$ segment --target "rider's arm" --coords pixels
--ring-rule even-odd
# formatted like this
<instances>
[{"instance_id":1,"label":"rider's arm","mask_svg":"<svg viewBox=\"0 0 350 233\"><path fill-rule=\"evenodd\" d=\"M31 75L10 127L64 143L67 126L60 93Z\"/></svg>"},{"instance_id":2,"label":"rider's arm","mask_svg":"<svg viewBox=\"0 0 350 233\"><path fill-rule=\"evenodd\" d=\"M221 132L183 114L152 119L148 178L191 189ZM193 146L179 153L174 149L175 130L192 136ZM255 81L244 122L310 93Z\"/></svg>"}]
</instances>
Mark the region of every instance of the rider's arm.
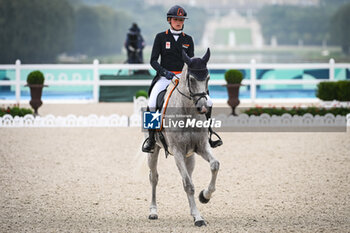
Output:
<instances>
[{"instance_id":1,"label":"rider's arm","mask_svg":"<svg viewBox=\"0 0 350 233\"><path fill-rule=\"evenodd\" d=\"M159 63L158 60L159 56L161 53L161 41L160 34L157 34L156 38L155 38L152 50L150 62L151 65L157 72L159 74L162 76L165 76L167 70L162 67Z\"/></svg>"},{"instance_id":2,"label":"rider's arm","mask_svg":"<svg viewBox=\"0 0 350 233\"><path fill-rule=\"evenodd\" d=\"M190 58L194 57L194 43L192 37L190 37L189 45L190 43L190 45L188 49L187 54Z\"/></svg>"}]
</instances>

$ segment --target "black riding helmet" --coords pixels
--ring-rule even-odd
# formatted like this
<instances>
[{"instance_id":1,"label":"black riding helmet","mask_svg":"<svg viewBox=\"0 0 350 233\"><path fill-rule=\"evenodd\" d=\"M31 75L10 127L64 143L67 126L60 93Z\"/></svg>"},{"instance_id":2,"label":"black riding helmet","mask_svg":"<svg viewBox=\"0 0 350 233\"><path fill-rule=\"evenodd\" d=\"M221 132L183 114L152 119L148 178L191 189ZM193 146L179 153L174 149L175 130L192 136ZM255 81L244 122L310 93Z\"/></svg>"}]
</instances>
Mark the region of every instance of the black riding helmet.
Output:
<instances>
[{"instance_id":1,"label":"black riding helmet","mask_svg":"<svg viewBox=\"0 0 350 233\"><path fill-rule=\"evenodd\" d=\"M176 5L172 7L171 7L167 13L167 19L170 18L180 18L187 19L187 13L181 6L177 5Z\"/></svg>"}]
</instances>

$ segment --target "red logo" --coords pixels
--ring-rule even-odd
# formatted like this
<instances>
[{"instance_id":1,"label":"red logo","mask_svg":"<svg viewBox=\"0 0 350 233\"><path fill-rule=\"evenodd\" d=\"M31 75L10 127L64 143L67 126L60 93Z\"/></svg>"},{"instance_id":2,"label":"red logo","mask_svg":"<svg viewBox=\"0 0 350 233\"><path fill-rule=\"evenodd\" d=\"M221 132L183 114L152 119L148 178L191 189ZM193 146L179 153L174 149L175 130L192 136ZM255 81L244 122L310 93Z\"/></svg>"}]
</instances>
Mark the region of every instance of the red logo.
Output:
<instances>
[{"instance_id":1,"label":"red logo","mask_svg":"<svg viewBox=\"0 0 350 233\"><path fill-rule=\"evenodd\" d=\"M184 14L184 12L182 8L179 8L177 12L177 16L183 16Z\"/></svg>"}]
</instances>

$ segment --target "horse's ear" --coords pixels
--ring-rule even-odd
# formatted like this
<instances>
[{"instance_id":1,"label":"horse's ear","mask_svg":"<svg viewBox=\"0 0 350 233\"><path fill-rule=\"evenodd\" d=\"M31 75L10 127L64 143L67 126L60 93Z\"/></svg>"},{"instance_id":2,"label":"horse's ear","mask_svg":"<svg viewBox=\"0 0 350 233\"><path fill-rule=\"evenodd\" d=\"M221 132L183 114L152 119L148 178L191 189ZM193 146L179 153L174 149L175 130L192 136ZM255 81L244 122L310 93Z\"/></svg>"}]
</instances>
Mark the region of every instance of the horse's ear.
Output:
<instances>
[{"instance_id":1,"label":"horse's ear","mask_svg":"<svg viewBox=\"0 0 350 233\"><path fill-rule=\"evenodd\" d=\"M186 63L189 67L191 63L191 59L183 49L182 51L182 57L185 63Z\"/></svg>"},{"instance_id":2,"label":"horse's ear","mask_svg":"<svg viewBox=\"0 0 350 233\"><path fill-rule=\"evenodd\" d=\"M210 56L210 49L208 48L206 53L203 57L202 59L206 64L209 60Z\"/></svg>"}]
</instances>

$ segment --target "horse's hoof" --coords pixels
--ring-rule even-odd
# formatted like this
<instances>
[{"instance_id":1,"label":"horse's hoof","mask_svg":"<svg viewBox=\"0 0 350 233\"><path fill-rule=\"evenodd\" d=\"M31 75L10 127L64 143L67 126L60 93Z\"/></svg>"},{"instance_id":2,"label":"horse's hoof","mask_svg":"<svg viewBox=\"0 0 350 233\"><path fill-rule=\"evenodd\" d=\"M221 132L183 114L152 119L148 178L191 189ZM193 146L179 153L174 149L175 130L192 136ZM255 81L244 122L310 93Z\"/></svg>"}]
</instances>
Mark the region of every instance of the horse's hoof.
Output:
<instances>
[{"instance_id":1,"label":"horse's hoof","mask_svg":"<svg viewBox=\"0 0 350 233\"><path fill-rule=\"evenodd\" d=\"M211 199L206 199L203 194L204 190L202 190L199 195L199 199L201 203L205 204L209 202L210 200Z\"/></svg>"},{"instance_id":2,"label":"horse's hoof","mask_svg":"<svg viewBox=\"0 0 350 233\"><path fill-rule=\"evenodd\" d=\"M150 214L149 217L150 220L154 220L158 219L158 215L156 214Z\"/></svg>"},{"instance_id":3,"label":"horse's hoof","mask_svg":"<svg viewBox=\"0 0 350 233\"><path fill-rule=\"evenodd\" d=\"M204 220L200 220L195 222L195 226L199 227L206 226L206 224Z\"/></svg>"}]
</instances>

